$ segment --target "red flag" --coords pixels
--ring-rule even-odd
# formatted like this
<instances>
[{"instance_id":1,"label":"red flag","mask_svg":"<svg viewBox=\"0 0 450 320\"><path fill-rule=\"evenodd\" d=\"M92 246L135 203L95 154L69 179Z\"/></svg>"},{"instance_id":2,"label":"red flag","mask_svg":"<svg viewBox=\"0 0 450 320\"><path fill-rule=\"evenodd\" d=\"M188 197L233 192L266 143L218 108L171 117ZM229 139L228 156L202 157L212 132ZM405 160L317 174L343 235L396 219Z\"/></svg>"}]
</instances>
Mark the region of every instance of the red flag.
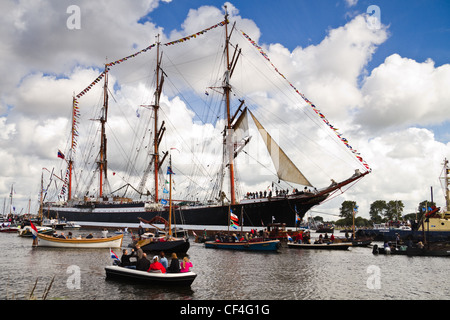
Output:
<instances>
[{"instance_id":1,"label":"red flag","mask_svg":"<svg viewBox=\"0 0 450 320\"><path fill-rule=\"evenodd\" d=\"M35 225L30 221L31 230L33 237L34 240L37 237L38 233L38 231Z\"/></svg>"}]
</instances>

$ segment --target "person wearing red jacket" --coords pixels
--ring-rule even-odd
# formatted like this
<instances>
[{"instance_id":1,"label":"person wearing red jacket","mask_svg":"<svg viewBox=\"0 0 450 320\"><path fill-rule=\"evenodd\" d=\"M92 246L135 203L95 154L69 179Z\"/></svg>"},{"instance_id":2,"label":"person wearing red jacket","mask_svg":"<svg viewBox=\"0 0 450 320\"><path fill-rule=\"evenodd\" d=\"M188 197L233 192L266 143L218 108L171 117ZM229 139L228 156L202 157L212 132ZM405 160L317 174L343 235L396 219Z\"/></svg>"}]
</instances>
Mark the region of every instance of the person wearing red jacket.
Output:
<instances>
[{"instance_id":1,"label":"person wearing red jacket","mask_svg":"<svg viewBox=\"0 0 450 320\"><path fill-rule=\"evenodd\" d=\"M149 268L148 271L149 272L153 270L160 270L162 274L163 273L166 273L166 269L164 267L158 260L158 256L154 256L153 259L153 263L151 263Z\"/></svg>"}]
</instances>

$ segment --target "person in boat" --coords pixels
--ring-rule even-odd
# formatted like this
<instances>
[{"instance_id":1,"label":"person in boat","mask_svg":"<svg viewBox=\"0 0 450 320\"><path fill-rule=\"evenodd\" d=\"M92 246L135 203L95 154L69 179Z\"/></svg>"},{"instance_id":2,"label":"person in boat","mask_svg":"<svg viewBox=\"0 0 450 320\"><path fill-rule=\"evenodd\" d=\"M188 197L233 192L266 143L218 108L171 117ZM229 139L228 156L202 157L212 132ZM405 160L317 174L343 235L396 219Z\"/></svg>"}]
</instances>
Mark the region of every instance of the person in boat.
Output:
<instances>
[{"instance_id":1,"label":"person in boat","mask_svg":"<svg viewBox=\"0 0 450 320\"><path fill-rule=\"evenodd\" d=\"M184 256L183 261L180 266L181 268L180 273L189 272L191 267L193 267L193 265L188 258L189 257L185 257Z\"/></svg>"},{"instance_id":2,"label":"person in boat","mask_svg":"<svg viewBox=\"0 0 450 320\"><path fill-rule=\"evenodd\" d=\"M171 273L176 273L180 272L180 263L177 257L176 253L172 253L170 267L169 265L168 272Z\"/></svg>"},{"instance_id":3,"label":"person in boat","mask_svg":"<svg viewBox=\"0 0 450 320\"><path fill-rule=\"evenodd\" d=\"M407 243L407 247L412 248L413 247L413 243L411 238L409 238Z\"/></svg>"},{"instance_id":4,"label":"person in boat","mask_svg":"<svg viewBox=\"0 0 450 320\"><path fill-rule=\"evenodd\" d=\"M151 266L151 264L147 257L146 253L143 253L142 258L138 260L136 266L136 270L147 271L148 271Z\"/></svg>"},{"instance_id":5,"label":"person in boat","mask_svg":"<svg viewBox=\"0 0 450 320\"><path fill-rule=\"evenodd\" d=\"M330 239L331 242L334 242L335 238L333 234L331 234Z\"/></svg>"},{"instance_id":6,"label":"person in boat","mask_svg":"<svg viewBox=\"0 0 450 320\"><path fill-rule=\"evenodd\" d=\"M314 242L317 244L322 244L323 242L323 237L321 233L319 236L319 239L316 241Z\"/></svg>"},{"instance_id":7,"label":"person in boat","mask_svg":"<svg viewBox=\"0 0 450 320\"><path fill-rule=\"evenodd\" d=\"M128 254L128 250L126 249L124 249L122 254L120 266L130 268L135 268L137 267L133 265L130 260L131 254Z\"/></svg>"},{"instance_id":8,"label":"person in boat","mask_svg":"<svg viewBox=\"0 0 450 320\"><path fill-rule=\"evenodd\" d=\"M166 273L166 270L162 264L158 261L159 259L158 255L153 257L153 262L152 262L147 270L149 272L154 270L158 271L157 270L161 271L161 273Z\"/></svg>"},{"instance_id":9,"label":"person in boat","mask_svg":"<svg viewBox=\"0 0 450 320\"><path fill-rule=\"evenodd\" d=\"M384 249L386 254L391 253L391 249L390 245L388 241L385 241L384 244Z\"/></svg>"},{"instance_id":10,"label":"person in boat","mask_svg":"<svg viewBox=\"0 0 450 320\"><path fill-rule=\"evenodd\" d=\"M141 224L140 226L139 224L138 231L139 240L141 240L142 235L144 234L144 230Z\"/></svg>"},{"instance_id":11,"label":"person in boat","mask_svg":"<svg viewBox=\"0 0 450 320\"><path fill-rule=\"evenodd\" d=\"M168 267L168 261L163 251L161 251L160 254L160 262L164 267L166 270Z\"/></svg>"},{"instance_id":12,"label":"person in boat","mask_svg":"<svg viewBox=\"0 0 450 320\"><path fill-rule=\"evenodd\" d=\"M132 257L136 257L136 263L143 257L144 253L142 249L139 245L136 245L134 249L133 251L132 249L132 253L131 255Z\"/></svg>"},{"instance_id":13,"label":"person in boat","mask_svg":"<svg viewBox=\"0 0 450 320\"><path fill-rule=\"evenodd\" d=\"M86 235L86 239L90 239L94 237L93 236L91 232L87 237Z\"/></svg>"},{"instance_id":14,"label":"person in boat","mask_svg":"<svg viewBox=\"0 0 450 320\"><path fill-rule=\"evenodd\" d=\"M301 244L303 241L303 237L302 232L299 232L296 236L295 238L295 242L299 244Z\"/></svg>"},{"instance_id":15,"label":"person in boat","mask_svg":"<svg viewBox=\"0 0 450 320\"><path fill-rule=\"evenodd\" d=\"M57 238L64 239L66 239L66 236L65 238L64 233L62 233L58 236L57 237Z\"/></svg>"}]
</instances>

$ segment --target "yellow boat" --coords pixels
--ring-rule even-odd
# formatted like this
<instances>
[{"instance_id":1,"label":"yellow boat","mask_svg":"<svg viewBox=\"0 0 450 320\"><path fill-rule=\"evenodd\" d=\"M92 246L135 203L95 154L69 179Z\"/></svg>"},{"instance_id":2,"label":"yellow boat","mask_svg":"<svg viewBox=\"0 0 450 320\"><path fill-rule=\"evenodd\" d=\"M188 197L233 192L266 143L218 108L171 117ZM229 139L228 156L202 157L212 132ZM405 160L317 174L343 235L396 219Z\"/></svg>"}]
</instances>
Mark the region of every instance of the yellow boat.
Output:
<instances>
[{"instance_id":1,"label":"yellow boat","mask_svg":"<svg viewBox=\"0 0 450 320\"><path fill-rule=\"evenodd\" d=\"M75 238L69 239L59 238L47 235L37 234L38 242L37 246L42 247L72 248L119 248L122 246L123 234L111 237L105 238Z\"/></svg>"},{"instance_id":2,"label":"yellow boat","mask_svg":"<svg viewBox=\"0 0 450 320\"><path fill-rule=\"evenodd\" d=\"M445 235L449 236L450 230L450 172L449 161L446 159L444 159L443 168L444 175L440 177L445 187L445 193L446 207L444 212L439 212L439 208L434 207L431 211L426 213L424 216L424 221L419 226L419 231L423 232L442 233L445 238Z\"/></svg>"}]
</instances>

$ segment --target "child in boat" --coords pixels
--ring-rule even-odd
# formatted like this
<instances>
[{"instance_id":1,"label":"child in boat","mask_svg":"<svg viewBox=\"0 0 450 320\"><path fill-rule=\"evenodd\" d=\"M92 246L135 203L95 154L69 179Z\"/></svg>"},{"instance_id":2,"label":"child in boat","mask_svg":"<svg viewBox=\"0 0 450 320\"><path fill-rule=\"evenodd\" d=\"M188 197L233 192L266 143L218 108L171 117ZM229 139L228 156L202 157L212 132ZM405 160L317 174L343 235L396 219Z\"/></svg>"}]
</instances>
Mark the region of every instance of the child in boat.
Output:
<instances>
[{"instance_id":1,"label":"child in boat","mask_svg":"<svg viewBox=\"0 0 450 320\"><path fill-rule=\"evenodd\" d=\"M183 261L180 266L181 268L180 272L189 272L191 267L193 267L193 264L189 261L188 257L184 257L183 260Z\"/></svg>"}]
</instances>

